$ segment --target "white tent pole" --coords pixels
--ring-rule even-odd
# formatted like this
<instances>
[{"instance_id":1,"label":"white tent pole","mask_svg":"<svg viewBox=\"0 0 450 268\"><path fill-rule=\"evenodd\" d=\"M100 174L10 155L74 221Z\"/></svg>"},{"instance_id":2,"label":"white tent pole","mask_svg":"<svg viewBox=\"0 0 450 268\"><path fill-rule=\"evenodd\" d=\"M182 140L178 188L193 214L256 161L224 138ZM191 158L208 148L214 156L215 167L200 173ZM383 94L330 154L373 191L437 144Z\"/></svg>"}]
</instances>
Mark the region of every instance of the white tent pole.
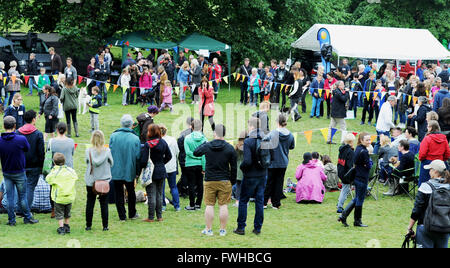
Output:
<instances>
[{"instance_id":1,"label":"white tent pole","mask_svg":"<svg viewBox=\"0 0 450 268\"><path fill-rule=\"evenodd\" d=\"M338 56L337 65L335 66L337 69L340 63L340 56L338 53ZM330 68L331 68L331 67L330 66Z\"/></svg>"},{"instance_id":2,"label":"white tent pole","mask_svg":"<svg viewBox=\"0 0 450 268\"><path fill-rule=\"evenodd\" d=\"M418 74L417 73L417 60L415 60L415 70L414 75Z\"/></svg>"},{"instance_id":3,"label":"white tent pole","mask_svg":"<svg viewBox=\"0 0 450 268\"><path fill-rule=\"evenodd\" d=\"M397 73L397 77L399 77L399 69L400 65L399 67L399 62L400 61L396 60L396 65Z\"/></svg>"}]
</instances>

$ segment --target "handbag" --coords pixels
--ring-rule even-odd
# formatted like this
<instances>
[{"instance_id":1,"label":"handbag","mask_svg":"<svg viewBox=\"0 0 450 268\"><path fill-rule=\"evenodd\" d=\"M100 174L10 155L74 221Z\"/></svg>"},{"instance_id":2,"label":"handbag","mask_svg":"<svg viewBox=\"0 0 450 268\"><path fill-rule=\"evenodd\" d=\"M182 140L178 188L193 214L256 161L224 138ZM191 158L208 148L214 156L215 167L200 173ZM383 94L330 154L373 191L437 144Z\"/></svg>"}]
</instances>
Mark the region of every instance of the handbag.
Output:
<instances>
[{"instance_id":1,"label":"handbag","mask_svg":"<svg viewBox=\"0 0 450 268\"><path fill-rule=\"evenodd\" d=\"M105 180L97 180L99 181L95 181L92 189L94 194L97 195L105 195L109 193L110 189L109 182ZM90 175L94 174L93 173L93 165L92 161L91 150L89 150L90 171Z\"/></svg>"},{"instance_id":2,"label":"handbag","mask_svg":"<svg viewBox=\"0 0 450 268\"><path fill-rule=\"evenodd\" d=\"M152 183L152 177L154 169L154 165L151 159L151 149L149 149L149 155L147 165L142 175L141 182L142 187L144 187L144 188Z\"/></svg>"},{"instance_id":3,"label":"handbag","mask_svg":"<svg viewBox=\"0 0 450 268\"><path fill-rule=\"evenodd\" d=\"M45 176L49 174L52 168L53 164L53 154L51 150L51 143L52 139L50 139L48 143L48 145L47 149L45 153L45 157L42 172L42 174Z\"/></svg>"},{"instance_id":4,"label":"handbag","mask_svg":"<svg viewBox=\"0 0 450 268\"><path fill-rule=\"evenodd\" d=\"M63 106L60 100L58 98L58 113L57 118L59 119L63 119L64 117L64 113Z\"/></svg>"}]
</instances>

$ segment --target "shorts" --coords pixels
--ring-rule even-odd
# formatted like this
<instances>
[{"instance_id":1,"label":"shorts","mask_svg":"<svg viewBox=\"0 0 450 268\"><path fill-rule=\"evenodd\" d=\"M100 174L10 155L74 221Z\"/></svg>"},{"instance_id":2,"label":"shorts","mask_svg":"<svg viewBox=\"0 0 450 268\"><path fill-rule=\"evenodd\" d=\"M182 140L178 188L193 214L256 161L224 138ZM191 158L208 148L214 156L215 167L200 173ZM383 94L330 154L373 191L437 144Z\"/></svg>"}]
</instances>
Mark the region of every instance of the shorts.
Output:
<instances>
[{"instance_id":1,"label":"shorts","mask_svg":"<svg viewBox=\"0 0 450 268\"><path fill-rule=\"evenodd\" d=\"M55 203L55 218L58 220L69 219L71 216L71 212L72 204L62 205L64 204L59 204Z\"/></svg>"},{"instance_id":2,"label":"shorts","mask_svg":"<svg viewBox=\"0 0 450 268\"><path fill-rule=\"evenodd\" d=\"M56 126L59 120L56 118L48 119L48 116L46 116L45 127L45 133L50 134L55 132L56 130Z\"/></svg>"},{"instance_id":3,"label":"shorts","mask_svg":"<svg viewBox=\"0 0 450 268\"><path fill-rule=\"evenodd\" d=\"M227 180L228 181L206 181L204 184L204 198L206 206L215 206L217 199L218 201L219 206L227 205L231 200L232 187L231 182Z\"/></svg>"}]
</instances>

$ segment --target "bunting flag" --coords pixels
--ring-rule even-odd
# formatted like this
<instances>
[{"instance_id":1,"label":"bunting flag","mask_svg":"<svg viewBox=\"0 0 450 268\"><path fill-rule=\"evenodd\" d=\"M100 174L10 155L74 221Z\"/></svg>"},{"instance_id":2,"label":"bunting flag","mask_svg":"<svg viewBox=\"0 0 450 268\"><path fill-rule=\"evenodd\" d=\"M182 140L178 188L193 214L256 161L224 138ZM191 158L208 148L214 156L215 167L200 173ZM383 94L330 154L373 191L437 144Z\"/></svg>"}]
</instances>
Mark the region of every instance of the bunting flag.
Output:
<instances>
[{"instance_id":1,"label":"bunting flag","mask_svg":"<svg viewBox=\"0 0 450 268\"><path fill-rule=\"evenodd\" d=\"M209 86L212 87L212 81L209 81Z\"/></svg>"},{"instance_id":2,"label":"bunting flag","mask_svg":"<svg viewBox=\"0 0 450 268\"><path fill-rule=\"evenodd\" d=\"M329 129L328 128L327 128L320 129L321 132L325 140L326 142L328 138L328 136Z\"/></svg>"},{"instance_id":3,"label":"bunting flag","mask_svg":"<svg viewBox=\"0 0 450 268\"><path fill-rule=\"evenodd\" d=\"M105 88L106 86L107 91L109 91L110 85L110 83L105 83Z\"/></svg>"},{"instance_id":4,"label":"bunting flag","mask_svg":"<svg viewBox=\"0 0 450 268\"><path fill-rule=\"evenodd\" d=\"M39 79L39 76L34 76L34 81L37 83Z\"/></svg>"},{"instance_id":5,"label":"bunting flag","mask_svg":"<svg viewBox=\"0 0 450 268\"><path fill-rule=\"evenodd\" d=\"M4 76L3 81L4 85L6 85L6 82L7 78L5 77Z\"/></svg>"},{"instance_id":6,"label":"bunting flag","mask_svg":"<svg viewBox=\"0 0 450 268\"><path fill-rule=\"evenodd\" d=\"M238 72L237 76L236 81L238 81L240 77L240 74Z\"/></svg>"},{"instance_id":7,"label":"bunting flag","mask_svg":"<svg viewBox=\"0 0 450 268\"><path fill-rule=\"evenodd\" d=\"M236 79L237 72L236 74L236 72L232 74L234 79Z\"/></svg>"},{"instance_id":8,"label":"bunting flag","mask_svg":"<svg viewBox=\"0 0 450 268\"><path fill-rule=\"evenodd\" d=\"M245 75L242 75L242 82L244 82L246 77Z\"/></svg>"},{"instance_id":9,"label":"bunting flag","mask_svg":"<svg viewBox=\"0 0 450 268\"><path fill-rule=\"evenodd\" d=\"M188 86L184 86L183 88L183 92L185 92L186 91Z\"/></svg>"},{"instance_id":10,"label":"bunting flag","mask_svg":"<svg viewBox=\"0 0 450 268\"><path fill-rule=\"evenodd\" d=\"M29 76L24 76L25 81L25 85L27 85L29 80Z\"/></svg>"},{"instance_id":11,"label":"bunting flag","mask_svg":"<svg viewBox=\"0 0 450 268\"><path fill-rule=\"evenodd\" d=\"M374 96L373 98L375 101L378 95L378 92L374 92Z\"/></svg>"},{"instance_id":12,"label":"bunting flag","mask_svg":"<svg viewBox=\"0 0 450 268\"><path fill-rule=\"evenodd\" d=\"M54 74L56 75L52 75L53 79L56 81L58 79L58 75Z\"/></svg>"},{"instance_id":13,"label":"bunting flag","mask_svg":"<svg viewBox=\"0 0 450 268\"><path fill-rule=\"evenodd\" d=\"M96 84L97 87L101 86L100 85L100 81L97 81Z\"/></svg>"},{"instance_id":14,"label":"bunting flag","mask_svg":"<svg viewBox=\"0 0 450 268\"><path fill-rule=\"evenodd\" d=\"M228 84L228 77L226 76L224 78L223 76L223 80L226 81L224 82Z\"/></svg>"},{"instance_id":15,"label":"bunting flag","mask_svg":"<svg viewBox=\"0 0 450 268\"><path fill-rule=\"evenodd\" d=\"M283 84L281 84L281 90L282 92L285 85Z\"/></svg>"},{"instance_id":16,"label":"bunting flag","mask_svg":"<svg viewBox=\"0 0 450 268\"><path fill-rule=\"evenodd\" d=\"M220 57L221 53L220 51L219 51L216 52Z\"/></svg>"},{"instance_id":17,"label":"bunting flag","mask_svg":"<svg viewBox=\"0 0 450 268\"><path fill-rule=\"evenodd\" d=\"M129 41L126 41L125 43L128 47L129 45Z\"/></svg>"},{"instance_id":18,"label":"bunting flag","mask_svg":"<svg viewBox=\"0 0 450 268\"><path fill-rule=\"evenodd\" d=\"M429 90L426 90L426 95L429 96Z\"/></svg>"},{"instance_id":19,"label":"bunting flag","mask_svg":"<svg viewBox=\"0 0 450 268\"><path fill-rule=\"evenodd\" d=\"M319 96L321 96L323 89L318 88L320 89L318 89Z\"/></svg>"},{"instance_id":20,"label":"bunting flag","mask_svg":"<svg viewBox=\"0 0 450 268\"><path fill-rule=\"evenodd\" d=\"M336 134L337 130L336 128L331 128L331 136L330 141L332 141L335 134Z\"/></svg>"},{"instance_id":21,"label":"bunting flag","mask_svg":"<svg viewBox=\"0 0 450 268\"><path fill-rule=\"evenodd\" d=\"M176 87L174 88L177 95L179 92L179 87Z\"/></svg>"},{"instance_id":22,"label":"bunting flag","mask_svg":"<svg viewBox=\"0 0 450 268\"><path fill-rule=\"evenodd\" d=\"M76 142L74 145L74 149L75 151L78 145Z\"/></svg>"},{"instance_id":23,"label":"bunting flag","mask_svg":"<svg viewBox=\"0 0 450 268\"><path fill-rule=\"evenodd\" d=\"M352 133L355 137L359 134L357 132L352 132Z\"/></svg>"},{"instance_id":24,"label":"bunting flag","mask_svg":"<svg viewBox=\"0 0 450 268\"><path fill-rule=\"evenodd\" d=\"M310 146L311 144L312 136L313 132L312 130L308 131L305 131L304 134L307 141Z\"/></svg>"},{"instance_id":25,"label":"bunting flag","mask_svg":"<svg viewBox=\"0 0 450 268\"><path fill-rule=\"evenodd\" d=\"M125 94L127 90L127 87L126 86L122 86L123 92L123 94ZM115 92L115 89L114 90Z\"/></svg>"},{"instance_id":26,"label":"bunting flag","mask_svg":"<svg viewBox=\"0 0 450 268\"><path fill-rule=\"evenodd\" d=\"M268 83L268 81L266 79L263 84L263 87L266 87Z\"/></svg>"},{"instance_id":27,"label":"bunting flag","mask_svg":"<svg viewBox=\"0 0 450 268\"><path fill-rule=\"evenodd\" d=\"M326 98L327 100L329 97L330 91L331 90L327 89L325 90Z\"/></svg>"},{"instance_id":28,"label":"bunting flag","mask_svg":"<svg viewBox=\"0 0 450 268\"><path fill-rule=\"evenodd\" d=\"M82 76L78 76L78 84L82 84L81 83L83 79L83 77Z\"/></svg>"},{"instance_id":29,"label":"bunting flag","mask_svg":"<svg viewBox=\"0 0 450 268\"><path fill-rule=\"evenodd\" d=\"M381 99L383 100L386 94L386 92L382 92L381 95Z\"/></svg>"},{"instance_id":30,"label":"bunting flag","mask_svg":"<svg viewBox=\"0 0 450 268\"><path fill-rule=\"evenodd\" d=\"M290 86L291 85L286 85L285 90L286 93L288 93L288 89Z\"/></svg>"},{"instance_id":31,"label":"bunting flag","mask_svg":"<svg viewBox=\"0 0 450 268\"><path fill-rule=\"evenodd\" d=\"M17 76L13 75L12 74L11 79L13 83L14 84L15 84L16 78L16 77Z\"/></svg>"},{"instance_id":32,"label":"bunting flag","mask_svg":"<svg viewBox=\"0 0 450 268\"><path fill-rule=\"evenodd\" d=\"M186 54L187 53L189 52L189 49L186 48L184 49Z\"/></svg>"},{"instance_id":33,"label":"bunting flag","mask_svg":"<svg viewBox=\"0 0 450 268\"><path fill-rule=\"evenodd\" d=\"M352 100L353 94L351 92L349 95L350 102Z\"/></svg>"},{"instance_id":34,"label":"bunting flag","mask_svg":"<svg viewBox=\"0 0 450 268\"><path fill-rule=\"evenodd\" d=\"M377 135L371 135L371 141L372 143L376 141L377 139Z\"/></svg>"},{"instance_id":35,"label":"bunting flag","mask_svg":"<svg viewBox=\"0 0 450 268\"><path fill-rule=\"evenodd\" d=\"M408 104L412 103L411 102L411 95L408 95Z\"/></svg>"},{"instance_id":36,"label":"bunting flag","mask_svg":"<svg viewBox=\"0 0 450 268\"><path fill-rule=\"evenodd\" d=\"M220 79L216 79L216 84L219 84L220 83Z\"/></svg>"},{"instance_id":37,"label":"bunting flag","mask_svg":"<svg viewBox=\"0 0 450 268\"><path fill-rule=\"evenodd\" d=\"M134 93L136 89L136 87L132 87L131 90L131 94L135 94Z\"/></svg>"},{"instance_id":38,"label":"bunting flag","mask_svg":"<svg viewBox=\"0 0 450 268\"><path fill-rule=\"evenodd\" d=\"M368 102L369 100L369 98L370 92L366 92L365 95L366 93L366 98Z\"/></svg>"},{"instance_id":39,"label":"bunting flag","mask_svg":"<svg viewBox=\"0 0 450 268\"><path fill-rule=\"evenodd\" d=\"M118 87L118 85L114 84L113 87L113 92L115 92Z\"/></svg>"},{"instance_id":40,"label":"bunting flag","mask_svg":"<svg viewBox=\"0 0 450 268\"><path fill-rule=\"evenodd\" d=\"M415 106L418 100L418 97L413 97L413 105Z\"/></svg>"}]
</instances>

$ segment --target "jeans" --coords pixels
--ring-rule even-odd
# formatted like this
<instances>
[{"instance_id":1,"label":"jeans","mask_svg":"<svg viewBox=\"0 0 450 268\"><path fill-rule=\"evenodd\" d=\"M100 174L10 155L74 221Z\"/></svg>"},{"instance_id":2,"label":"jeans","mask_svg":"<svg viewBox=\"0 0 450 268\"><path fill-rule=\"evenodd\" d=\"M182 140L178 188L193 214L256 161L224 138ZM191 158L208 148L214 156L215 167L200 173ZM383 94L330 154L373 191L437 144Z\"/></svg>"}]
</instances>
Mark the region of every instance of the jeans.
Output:
<instances>
[{"instance_id":1,"label":"jeans","mask_svg":"<svg viewBox=\"0 0 450 268\"><path fill-rule=\"evenodd\" d=\"M342 184L342 187L338 200L337 208L339 209L343 209L343 206L347 198L351 191L351 184Z\"/></svg>"},{"instance_id":2,"label":"jeans","mask_svg":"<svg viewBox=\"0 0 450 268\"><path fill-rule=\"evenodd\" d=\"M26 179L26 174L24 171L23 173L11 174L3 173L4 178L8 204L7 208L8 214L8 221L11 223L15 223L15 201L14 203L15 195L15 188L17 189L18 197L18 202L23 213L26 219L31 219L32 217L28 204L27 199Z\"/></svg>"},{"instance_id":3,"label":"jeans","mask_svg":"<svg viewBox=\"0 0 450 268\"><path fill-rule=\"evenodd\" d=\"M310 116L313 117L315 116L318 117L320 116L320 105L322 100L319 98L312 97L312 106Z\"/></svg>"},{"instance_id":4,"label":"jeans","mask_svg":"<svg viewBox=\"0 0 450 268\"><path fill-rule=\"evenodd\" d=\"M93 214L97 195L96 196L93 192L93 187L91 186L86 186L87 195L86 206L86 227L91 227L92 225ZM102 225L104 228L108 227L108 195L101 195L97 198L99 199L101 209Z\"/></svg>"},{"instance_id":5,"label":"jeans","mask_svg":"<svg viewBox=\"0 0 450 268\"><path fill-rule=\"evenodd\" d=\"M382 181L385 181L389 179L390 175L392 172L392 167L389 166L388 163L381 162L380 165L379 179Z\"/></svg>"},{"instance_id":6,"label":"jeans","mask_svg":"<svg viewBox=\"0 0 450 268\"><path fill-rule=\"evenodd\" d=\"M28 207L31 208L34 199L34 195L35 187L36 187L39 180L40 174L42 173L42 169L40 168L27 168L26 171L26 178L27 176L26 183L27 183L26 187L27 197Z\"/></svg>"},{"instance_id":7,"label":"jeans","mask_svg":"<svg viewBox=\"0 0 450 268\"><path fill-rule=\"evenodd\" d=\"M163 192L164 191L163 187L165 179L161 179L159 180L153 180L151 184L147 186L146 185L146 189L148 204L148 219L152 220L154 219L155 211L156 209L156 213L157 219L161 219L162 218L162 214Z\"/></svg>"},{"instance_id":8,"label":"jeans","mask_svg":"<svg viewBox=\"0 0 450 268\"><path fill-rule=\"evenodd\" d=\"M29 94L32 94L33 90L33 88L36 88L38 91L38 87L37 84L34 80L34 78L35 77L31 76L29 78Z\"/></svg>"},{"instance_id":9,"label":"jeans","mask_svg":"<svg viewBox=\"0 0 450 268\"><path fill-rule=\"evenodd\" d=\"M90 116L91 128L94 132L94 130L99 130L99 114L93 113L91 111Z\"/></svg>"},{"instance_id":10,"label":"jeans","mask_svg":"<svg viewBox=\"0 0 450 268\"><path fill-rule=\"evenodd\" d=\"M130 182L129 182L122 180L114 180L115 197L117 212L118 210L118 215L120 220L125 220L126 218L126 212L124 204L125 204L124 195L124 190L123 186L125 185L128 195L128 214L129 218L132 218L136 216L136 197L135 193L134 180Z\"/></svg>"},{"instance_id":11,"label":"jeans","mask_svg":"<svg viewBox=\"0 0 450 268\"><path fill-rule=\"evenodd\" d=\"M428 170L424 168L425 165L429 165L432 161L430 160L423 160L422 162L421 160L420 171L418 185L418 187L420 187L422 183L427 182L431 178Z\"/></svg>"},{"instance_id":12,"label":"jeans","mask_svg":"<svg viewBox=\"0 0 450 268\"><path fill-rule=\"evenodd\" d=\"M358 98L358 94L356 93L354 93L352 98L350 102L350 107L349 109L354 111L354 117L355 119L357 118L357 114Z\"/></svg>"},{"instance_id":13,"label":"jeans","mask_svg":"<svg viewBox=\"0 0 450 268\"><path fill-rule=\"evenodd\" d=\"M176 209L180 207L179 194L177 186L176 179L177 172L171 172L173 173L168 173L168 175L167 179L172 197L173 201L174 208ZM165 203L165 191L163 190L163 204ZM163 189L164 189L165 189L165 180L164 183Z\"/></svg>"},{"instance_id":14,"label":"jeans","mask_svg":"<svg viewBox=\"0 0 450 268\"><path fill-rule=\"evenodd\" d=\"M186 91L190 89L189 88L189 87L187 83L183 82L180 81L180 101L184 101L186 97ZM185 89L186 86L186 90Z\"/></svg>"},{"instance_id":15,"label":"jeans","mask_svg":"<svg viewBox=\"0 0 450 268\"><path fill-rule=\"evenodd\" d=\"M107 103L107 90L105 84L106 83L100 83L98 87L99 87L99 93L101 97L102 95L103 101L102 105L108 104Z\"/></svg>"},{"instance_id":16,"label":"jeans","mask_svg":"<svg viewBox=\"0 0 450 268\"><path fill-rule=\"evenodd\" d=\"M301 101L302 113L305 113L307 109L306 102L307 91L306 91L302 94Z\"/></svg>"},{"instance_id":17,"label":"jeans","mask_svg":"<svg viewBox=\"0 0 450 268\"><path fill-rule=\"evenodd\" d=\"M376 130L377 134L377 141L374 147L373 155L374 154L378 154L378 152L380 145L380 135L382 134L386 136L390 137L390 132L388 131L380 131Z\"/></svg>"},{"instance_id":18,"label":"jeans","mask_svg":"<svg viewBox=\"0 0 450 268\"><path fill-rule=\"evenodd\" d=\"M244 178L241 184L241 191L239 201L238 216L237 221L239 230L244 230L246 226L247 214L247 204L251 197L255 196L255 209L254 228L257 232L261 230L264 218L264 193L266 182L266 178L250 178L246 177L248 178Z\"/></svg>"},{"instance_id":19,"label":"jeans","mask_svg":"<svg viewBox=\"0 0 450 268\"><path fill-rule=\"evenodd\" d=\"M190 207L194 207L196 205L201 207L203 195L203 181L202 166L192 166L190 167L185 167L185 174L187 178L189 187L189 193Z\"/></svg>"},{"instance_id":20,"label":"jeans","mask_svg":"<svg viewBox=\"0 0 450 268\"><path fill-rule=\"evenodd\" d=\"M246 104L248 100L248 96L247 92L249 91L247 91L248 85L246 80L243 81L245 82L241 82L241 88L240 103L242 104Z\"/></svg>"},{"instance_id":21,"label":"jeans","mask_svg":"<svg viewBox=\"0 0 450 268\"><path fill-rule=\"evenodd\" d=\"M5 96L5 102L6 104L6 99L8 99L7 104L8 106L11 105L13 97L16 93L15 91L6 91ZM9 96L8 98L8 94L9 92Z\"/></svg>"},{"instance_id":22,"label":"jeans","mask_svg":"<svg viewBox=\"0 0 450 268\"><path fill-rule=\"evenodd\" d=\"M424 225L419 225L417 226L416 235L417 247L420 248L448 248L449 239L450 235L449 233L443 233L429 232L425 229Z\"/></svg>"},{"instance_id":23,"label":"jeans","mask_svg":"<svg viewBox=\"0 0 450 268\"><path fill-rule=\"evenodd\" d=\"M72 121L74 124L77 123L77 109L73 109L71 110L65 111L66 121L68 126L69 125L70 127Z\"/></svg>"},{"instance_id":24,"label":"jeans","mask_svg":"<svg viewBox=\"0 0 450 268\"><path fill-rule=\"evenodd\" d=\"M258 97L259 93L254 93L253 90L250 90L250 103L253 103L256 107L258 104Z\"/></svg>"},{"instance_id":25,"label":"jeans","mask_svg":"<svg viewBox=\"0 0 450 268\"><path fill-rule=\"evenodd\" d=\"M290 106L291 108L295 106L297 107L294 110L295 117L297 118L300 114L298 110L298 106L299 100L298 98L290 98Z\"/></svg>"},{"instance_id":26,"label":"jeans","mask_svg":"<svg viewBox=\"0 0 450 268\"><path fill-rule=\"evenodd\" d=\"M275 207L279 207L281 204L281 198L283 194L283 187L286 168L269 168L268 171L268 177L267 184L265 188L264 197L264 205L267 205L269 197L270 199L271 197L272 206Z\"/></svg>"},{"instance_id":27,"label":"jeans","mask_svg":"<svg viewBox=\"0 0 450 268\"><path fill-rule=\"evenodd\" d=\"M355 198L352 200L355 202L356 206L361 206L363 205L367 190L368 182L368 180L364 178L359 178L357 177L354 182L355 188Z\"/></svg>"}]
</instances>

